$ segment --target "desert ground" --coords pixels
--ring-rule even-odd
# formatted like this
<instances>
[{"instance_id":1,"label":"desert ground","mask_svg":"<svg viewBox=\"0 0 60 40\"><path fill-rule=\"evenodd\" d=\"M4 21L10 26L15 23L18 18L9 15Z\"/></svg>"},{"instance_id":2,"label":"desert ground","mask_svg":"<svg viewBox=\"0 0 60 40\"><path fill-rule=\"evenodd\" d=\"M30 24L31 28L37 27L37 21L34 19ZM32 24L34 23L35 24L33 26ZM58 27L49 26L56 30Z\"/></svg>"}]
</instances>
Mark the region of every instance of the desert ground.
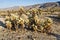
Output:
<instances>
[{"instance_id":1,"label":"desert ground","mask_svg":"<svg viewBox=\"0 0 60 40\"><path fill-rule=\"evenodd\" d=\"M48 17L52 19L53 21L52 29L51 33L46 33L48 34L44 33L36 32L29 31L31 30L27 30L23 32L22 33L19 29L19 32L11 31L10 32L7 28L3 27L6 25L4 23L6 22L4 20L6 19L2 17L0 17L0 40L60 40L60 18L56 17L56 15L52 15L46 16L47 15L43 16L45 15L41 16L42 17Z\"/></svg>"},{"instance_id":2,"label":"desert ground","mask_svg":"<svg viewBox=\"0 0 60 40\"><path fill-rule=\"evenodd\" d=\"M36 4L36 5L30 5L30 6L26 6L26 7L20 7L20 6L17 6L17 7L5 8L5 9L0 9L0 40L60 40L60 2L51 2L51 3L45 3L41 5L40 4ZM33 27L35 27L35 30L36 30L36 26L37 26L37 30L40 28L41 29L43 27L47 26L47 25L44 25L45 24L49 22L46 22L46 23L41 23L41 24L43 24L44 26L41 27L41 25L40 25L40 19L44 19L44 22L46 18L49 18L52 19L52 21L53 22L51 26L51 29L50 32L47 32L47 33L45 32L43 33L43 32L32 31L32 30L24 29L22 32L21 29L18 29L16 32L15 30L10 30L8 28L6 28L6 24L5 23L6 22L5 19L7 19L5 18L7 16L7 18L8 20L7 21L8 21L8 23L7 24L8 24L8 26L7 27L9 27L10 26L11 27L11 25L14 25L12 27L14 26L15 28L16 24L18 24L19 23L19 24L22 24L23 25L24 24L25 25L24 23L28 24L29 28L31 25L30 24L32 24L33 25L34 24L34 26ZM21 21L20 17L23 19L22 23L20 23ZM31 23L31 20L33 21L34 20L35 22L34 23ZM11 23L11 25L9 25L8 23L10 22ZM17 23L17 19L18 19L18 23ZM13 16L10 15L13 14ZM16 17L19 16L18 18ZM17 27L20 26L18 25ZM47 27L46 29L48 29ZM37 15L37 18L36 15ZM21 26L24 27L24 26ZM32 16L30 17L30 16ZM31 18L33 18L31 19ZM25 20L25 19L27 19ZM26 21L26 20L28 20ZM36 21L36 20L38 20ZM23 22L23 21L25 21ZM36 24L38 24L36 25ZM35 17L36 17L36 18ZM34 18L35 18L35 19ZM29 20L29 21L28 21ZM20 22L19 21L20 21ZM26 23L27 22L27 23ZM50 25L49 26L50 26ZM48 31L48 30L47 31Z\"/></svg>"}]
</instances>

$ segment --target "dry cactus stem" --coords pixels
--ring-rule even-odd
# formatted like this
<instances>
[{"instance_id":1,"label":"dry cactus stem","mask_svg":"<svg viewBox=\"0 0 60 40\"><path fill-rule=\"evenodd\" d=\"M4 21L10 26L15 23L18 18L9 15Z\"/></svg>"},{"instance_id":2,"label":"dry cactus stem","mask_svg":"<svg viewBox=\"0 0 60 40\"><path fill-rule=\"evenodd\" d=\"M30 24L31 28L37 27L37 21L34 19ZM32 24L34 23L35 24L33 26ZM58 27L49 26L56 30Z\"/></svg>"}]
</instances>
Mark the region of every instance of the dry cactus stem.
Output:
<instances>
[{"instance_id":1,"label":"dry cactus stem","mask_svg":"<svg viewBox=\"0 0 60 40\"><path fill-rule=\"evenodd\" d=\"M21 17L19 21L18 20L19 27L23 30L24 30L25 24L24 25L24 21Z\"/></svg>"},{"instance_id":2,"label":"dry cactus stem","mask_svg":"<svg viewBox=\"0 0 60 40\"><path fill-rule=\"evenodd\" d=\"M33 24L32 27L35 32L37 31L37 26Z\"/></svg>"},{"instance_id":3,"label":"dry cactus stem","mask_svg":"<svg viewBox=\"0 0 60 40\"><path fill-rule=\"evenodd\" d=\"M12 26L12 25L10 21L6 21L6 25L7 29L11 30Z\"/></svg>"},{"instance_id":4,"label":"dry cactus stem","mask_svg":"<svg viewBox=\"0 0 60 40\"><path fill-rule=\"evenodd\" d=\"M40 20L36 14L33 18L35 22L36 25L39 24Z\"/></svg>"},{"instance_id":5,"label":"dry cactus stem","mask_svg":"<svg viewBox=\"0 0 60 40\"><path fill-rule=\"evenodd\" d=\"M17 23L19 19L17 18L19 18L18 15L13 14L12 13L10 18L14 27L16 30L17 32L18 28L18 23Z\"/></svg>"}]
</instances>

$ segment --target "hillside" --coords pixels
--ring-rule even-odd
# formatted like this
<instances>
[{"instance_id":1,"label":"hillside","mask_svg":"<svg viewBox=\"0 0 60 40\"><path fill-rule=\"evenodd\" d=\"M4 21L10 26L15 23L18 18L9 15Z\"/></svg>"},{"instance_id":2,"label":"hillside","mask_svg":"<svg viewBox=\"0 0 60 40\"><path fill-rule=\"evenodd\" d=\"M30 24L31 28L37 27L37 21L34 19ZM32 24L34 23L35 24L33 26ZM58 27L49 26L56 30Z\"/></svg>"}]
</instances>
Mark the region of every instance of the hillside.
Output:
<instances>
[{"instance_id":1,"label":"hillside","mask_svg":"<svg viewBox=\"0 0 60 40\"><path fill-rule=\"evenodd\" d=\"M52 8L56 7L60 7L60 1L56 2L52 2L40 4L31 5L27 6L24 6L25 9L36 8L45 8L52 7ZM11 9L15 10L18 10L20 6L13 6L15 7L4 8L0 10L13 10Z\"/></svg>"}]
</instances>

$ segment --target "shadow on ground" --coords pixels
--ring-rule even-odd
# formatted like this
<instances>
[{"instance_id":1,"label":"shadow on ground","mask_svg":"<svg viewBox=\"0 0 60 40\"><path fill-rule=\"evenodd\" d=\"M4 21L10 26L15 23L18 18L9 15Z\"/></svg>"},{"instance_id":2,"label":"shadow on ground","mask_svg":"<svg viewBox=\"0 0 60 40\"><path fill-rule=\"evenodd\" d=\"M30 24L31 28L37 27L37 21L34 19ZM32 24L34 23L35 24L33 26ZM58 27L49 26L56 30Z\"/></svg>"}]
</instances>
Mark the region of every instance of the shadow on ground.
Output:
<instances>
[{"instance_id":1,"label":"shadow on ground","mask_svg":"<svg viewBox=\"0 0 60 40\"><path fill-rule=\"evenodd\" d=\"M5 28L6 28L4 23L1 21L0 22L0 26L4 27Z\"/></svg>"},{"instance_id":2,"label":"shadow on ground","mask_svg":"<svg viewBox=\"0 0 60 40\"><path fill-rule=\"evenodd\" d=\"M53 19L53 21L60 23L60 18L59 17L51 16L47 16Z\"/></svg>"},{"instance_id":3,"label":"shadow on ground","mask_svg":"<svg viewBox=\"0 0 60 40\"><path fill-rule=\"evenodd\" d=\"M54 23L55 23L55 22L59 24L60 22L60 18L55 16L46 16L53 19ZM55 37L56 37L57 40L60 40L60 35L55 33L48 33L46 34L51 35Z\"/></svg>"},{"instance_id":4,"label":"shadow on ground","mask_svg":"<svg viewBox=\"0 0 60 40\"><path fill-rule=\"evenodd\" d=\"M58 34L52 33L48 33L46 34L51 35L55 37L56 37L57 40L60 40L60 35Z\"/></svg>"}]
</instances>

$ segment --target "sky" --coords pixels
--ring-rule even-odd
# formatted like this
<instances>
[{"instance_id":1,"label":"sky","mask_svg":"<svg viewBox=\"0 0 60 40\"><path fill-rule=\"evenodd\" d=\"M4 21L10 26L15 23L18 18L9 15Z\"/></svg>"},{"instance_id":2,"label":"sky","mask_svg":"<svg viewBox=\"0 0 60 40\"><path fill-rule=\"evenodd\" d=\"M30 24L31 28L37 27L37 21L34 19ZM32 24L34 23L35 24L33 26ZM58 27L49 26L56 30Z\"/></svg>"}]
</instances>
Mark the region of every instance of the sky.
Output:
<instances>
[{"instance_id":1,"label":"sky","mask_svg":"<svg viewBox=\"0 0 60 40\"><path fill-rule=\"evenodd\" d=\"M60 0L0 0L0 8L4 8L16 6L26 6L31 5L44 3L51 2L56 2Z\"/></svg>"}]
</instances>

